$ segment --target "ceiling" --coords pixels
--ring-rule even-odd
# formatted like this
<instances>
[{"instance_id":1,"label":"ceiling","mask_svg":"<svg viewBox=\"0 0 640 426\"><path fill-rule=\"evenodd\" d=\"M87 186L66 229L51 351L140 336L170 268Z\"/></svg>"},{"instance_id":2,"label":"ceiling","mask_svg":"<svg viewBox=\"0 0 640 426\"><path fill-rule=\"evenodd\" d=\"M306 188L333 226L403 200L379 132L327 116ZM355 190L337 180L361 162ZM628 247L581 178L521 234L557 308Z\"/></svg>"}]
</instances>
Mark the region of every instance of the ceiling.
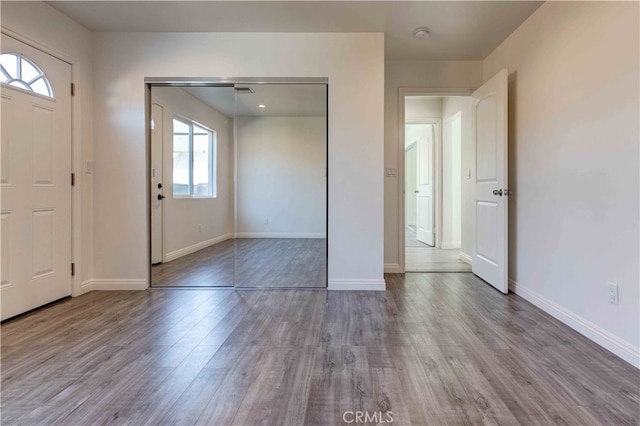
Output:
<instances>
[{"instance_id":1,"label":"ceiling","mask_svg":"<svg viewBox=\"0 0 640 426\"><path fill-rule=\"evenodd\" d=\"M237 86L250 88L255 92L251 94L235 94L235 89L228 87L188 87L183 89L210 106L229 117L254 116L295 116L299 117L310 116L325 116L327 107L326 100L326 86L317 84L243 84ZM266 108L260 108L261 103Z\"/></svg>"},{"instance_id":2,"label":"ceiling","mask_svg":"<svg viewBox=\"0 0 640 426\"><path fill-rule=\"evenodd\" d=\"M385 59L444 60L482 60L493 50L543 3L539 1L288 1L48 1L50 5L93 31L182 32L385 32ZM430 30L431 36L425 40L419 40L412 36L415 29L424 26Z\"/></svg>"}]
</instances>

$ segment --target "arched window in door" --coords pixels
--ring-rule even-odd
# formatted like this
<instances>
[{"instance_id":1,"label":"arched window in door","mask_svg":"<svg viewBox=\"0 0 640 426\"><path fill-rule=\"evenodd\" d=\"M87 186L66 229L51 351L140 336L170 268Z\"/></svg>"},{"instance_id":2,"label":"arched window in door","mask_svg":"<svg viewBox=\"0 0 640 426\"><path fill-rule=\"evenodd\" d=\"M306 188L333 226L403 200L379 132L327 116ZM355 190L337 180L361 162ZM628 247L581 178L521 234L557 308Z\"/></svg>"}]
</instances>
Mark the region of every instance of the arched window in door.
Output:
<instances>
[{"instance_id":1,"label":"arched window in door","mask_svg":"<svg viewBox=\"0 0 640 426\"><path fill-rule=\"evenodd\" d=\"M50 84L46 77L45 73L32 61L21 54L9 53L4 53L0 55L0 83L15 87L41 95L46 97L53 98L53 92Z\"/></svg>"}]
</instances>

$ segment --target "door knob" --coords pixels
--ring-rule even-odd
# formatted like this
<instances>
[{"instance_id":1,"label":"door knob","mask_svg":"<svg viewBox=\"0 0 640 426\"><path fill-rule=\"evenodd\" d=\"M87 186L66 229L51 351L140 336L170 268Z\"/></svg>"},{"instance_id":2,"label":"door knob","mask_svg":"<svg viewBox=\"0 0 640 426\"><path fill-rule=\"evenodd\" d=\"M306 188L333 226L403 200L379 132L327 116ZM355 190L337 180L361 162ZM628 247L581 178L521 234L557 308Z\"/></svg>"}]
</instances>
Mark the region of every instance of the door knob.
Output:
<instances>
[{"instance_id":1,"label":"door knob","mask_svg":"<svg viewBox=\"0 0 640 426\"><path fill-rule=\"evenodd\" d=\"M158 200L162 200L167 197L163 196L165 195L159 194L158 194L157 198Z\"/></svg>"},{"instance_id":2,"label":"door knob","mask_svg":"<svg viewBox=\"0 0 640 426\"><path fill-rule=\"evenodd\" d=\"M498 196L502 196L503 194L503 193L502 189L495 189L497 190L493 190L493 194Z\"/></svg>"}]
</instances>

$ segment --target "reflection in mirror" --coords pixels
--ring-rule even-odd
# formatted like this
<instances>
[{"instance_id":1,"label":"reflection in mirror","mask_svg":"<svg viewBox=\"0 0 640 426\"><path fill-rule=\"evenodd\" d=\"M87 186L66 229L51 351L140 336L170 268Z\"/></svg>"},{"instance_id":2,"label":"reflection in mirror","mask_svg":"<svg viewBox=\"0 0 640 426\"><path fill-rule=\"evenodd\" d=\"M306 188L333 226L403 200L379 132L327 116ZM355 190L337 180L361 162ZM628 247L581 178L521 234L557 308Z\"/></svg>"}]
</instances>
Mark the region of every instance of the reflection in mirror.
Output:
<instances>
[{"instance_id":1,"label":"reflection in mirror","mask_svg":"<svg viewBox=\"0 0 640 426\"><path fill-rule=\"evenodd\" d=\"M327 112L326 84L261 84L257 85L236 85L235 133L236 149L235 274L235 287L326 287L327 281L326 275L327 181L326 173L327 135Z\"/></svg>"},{"instance_id":2,"label":"reflection in mirror","mask_svg":"<svg viewBox=\"0 0 640 426\"><path fill-rule=\"evenodd\" d=\"M234 279L233 210L233 127L234 87L154 87L151 91L151 252L151 284L155 287L210 287L233 286Z\"/></svg>"}]
</instances>

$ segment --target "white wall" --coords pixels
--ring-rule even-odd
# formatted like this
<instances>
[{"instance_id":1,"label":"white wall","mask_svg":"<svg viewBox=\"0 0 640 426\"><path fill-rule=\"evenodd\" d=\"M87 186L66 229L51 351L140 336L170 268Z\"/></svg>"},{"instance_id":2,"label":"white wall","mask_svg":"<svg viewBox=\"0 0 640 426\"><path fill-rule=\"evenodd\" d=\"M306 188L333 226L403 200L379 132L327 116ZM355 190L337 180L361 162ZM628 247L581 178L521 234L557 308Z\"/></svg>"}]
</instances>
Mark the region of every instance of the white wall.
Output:
<instances>
[{"instance_id":1,"label":"white wall","mask_svg":"<svg viewBox=\"0 0 640 426\"><path fill-rule=\"evenodd\" d=\"M383 192L384 50L383 35L370 33L346 34L230 33L96 33L94 37L95 71L95 151L96 161L95 190L101 195L95 199L95 276L101 279L148 279L148 263L145 171L144 78L177 76L302 77L327 77L329 81L329 248L328 275L330 288L383 288Z\"/></svg>"},{"instance_id":2,"label":"white wall","mask_svg":"<svg viewBox=\"0 0 640 426\"><path fill-rule=\"evenodd\" d=\"M474 212L474 191L473 180L467 178L467 170L470 170L473 177L474 169L475 149L472 104L471 97L459 97L447 97L443 98L443 106L442 115L445 120L459 112L460 112L462 126L461 143L461 179L460 183L461 187L460 220L460 233L461 251L465 254L470 257L473 251L474 237L473 210Z\"/></svg>"},{"instance_id":3,"label":"white wall","mask_svg":"<svg viewBox=\"0 0 640 426\"><path fill-rule=\"evenodd\" d=\"M73 168L76 174L76 185L74 189L74 237L73 248L77 271L75 283L74 295L82 291L80 284L90 280L93 276L92 264L93 260L93 175L84 173L84 162L93 158L93 120L92 111L93 103L92 64L93 34L88 30L46 4L41 2L0 2L0 18L3 31L16 36L22 41L44 50L72 63L72 79L76 86L76 96L72 99L73 117Z\"/></svg>"},{"instance_id":4,"label":"white wall","mask_svg":"<svg viewBox=\"0 0 640 426\"><path fill-rule=\"evenodd\" d=\"M442 238L441 247L444 249L461 249L461 161L462 133L461 114L454 114L447 117L443 120L442 159Z\"/></svg>"},{"instance_id":5,"label":"white wall","mask_svg":"<svg viewBox=\"0 0 640 426\"><path fill-rule=\"evenodd\" d=\"M637 365L640 340L639 183L639 6L637 2L546 2L483 62L483 76L485 81L502 68L509 69L509 140L510 185L515 195L510 197L509 270L516 292L595 340ZM619 284L619 306L607 302L607 281Z\"/></svg>"},{"instance_id":6,"label":"white wall","mask_svg":"<svg viewBox=\"0 0 640 426\"><path fill-rule=\"evenodd\" d=\"M412 96L410 97L406 97L405 102L405 121L418 120L428 118L433 118L440 119L442 111L442 98L436 97Z\"/></svg>"},{"instance_id":7,"label":"white wall","mask_svg":"<svg viewBox=\"0 0 640 426\"><path fill-rule=\"evenodd\" d=\"M417 144L413 144L408 150L405 150L405 192L407 195L405 198L405 226L417 226L417 197L413 195L417 189Z\"/></svg>"},{"instance_id":8,"label":"white wall","mask_svg":"<svg viewBox=\"0 0 640 426\"><path fill-rule=\"evenodd\" d=\"M326 238L326 117L238 117L236 121L237 139L237 194L236 231L239 236L259 237L263 236L289 238Z\"/></svg>"},{"instance_id":9,"label":"white wall","mask_svg":"<svg viewBox=\"0 0 640 426\"><path fill-rule=\"evenodd\" d=\"M164 210L164 254L174 259L173 253L192 246L233 233L233 120L207 105L183 89L174 87L153 87L151 100L163 106L163 181L165 189ZM172 121L175 114L196 121L216 132L217 160L216 170L217 190L217 198L174 198L172 194L172 166L173 140Z\"/></svg>"},{"instance_id":10,"label":"white wall","mask_svg":"<svg viewBox=\"0 0 640 426\"><path fill-rule=\"evenodd\" d=\"M400 148L405 141L398 141L398 93L400 88L429 88L433 89L452 88L463 88L474 89L480 86L482 79L482 61L425 61L396 60L385 62L384 137L384 168L398 169ZM384 256L385 270L389 272L398 271L401 247L399 231L399 203L401 199L400 188L400 181L398 177L387 177L384 181Z\"/></svg>"}]
</instances>

